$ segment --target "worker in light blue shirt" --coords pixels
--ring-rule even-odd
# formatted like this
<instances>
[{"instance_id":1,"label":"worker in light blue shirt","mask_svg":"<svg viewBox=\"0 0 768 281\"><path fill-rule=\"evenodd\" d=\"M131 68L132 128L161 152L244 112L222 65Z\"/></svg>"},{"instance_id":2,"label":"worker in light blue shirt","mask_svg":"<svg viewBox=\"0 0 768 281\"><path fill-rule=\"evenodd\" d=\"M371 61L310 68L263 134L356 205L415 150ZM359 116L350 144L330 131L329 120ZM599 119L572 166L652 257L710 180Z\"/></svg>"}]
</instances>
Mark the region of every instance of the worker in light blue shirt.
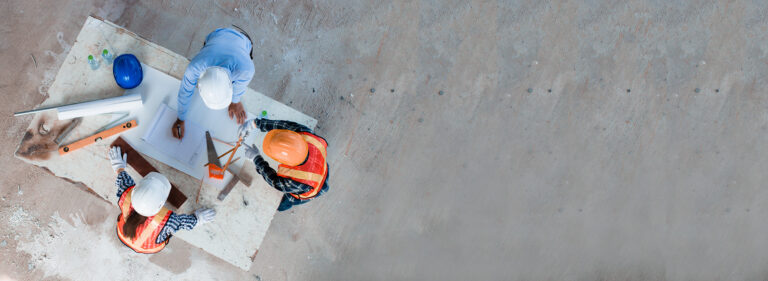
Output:
<instances>
[{"instance_id":1,"label":"worker in light blue shirt","mask_svg":"<svg viewBox=\"0 0 768 281\"><path fill-rule=\"evenodd\" d=\"M211 109L216 110L228 108L229 116L239 124L243 124L246 118L246 113L241 102L241 98L254 74L255 70L252 60L252 43L248 35L241 30L230 28L218 28L207 36L203 48L190 62L185 71L178 94L178 118L171 127L173 136L180 139L184 136L184 121L196 86L205 105Z\"/></svg>"}]
</instances>

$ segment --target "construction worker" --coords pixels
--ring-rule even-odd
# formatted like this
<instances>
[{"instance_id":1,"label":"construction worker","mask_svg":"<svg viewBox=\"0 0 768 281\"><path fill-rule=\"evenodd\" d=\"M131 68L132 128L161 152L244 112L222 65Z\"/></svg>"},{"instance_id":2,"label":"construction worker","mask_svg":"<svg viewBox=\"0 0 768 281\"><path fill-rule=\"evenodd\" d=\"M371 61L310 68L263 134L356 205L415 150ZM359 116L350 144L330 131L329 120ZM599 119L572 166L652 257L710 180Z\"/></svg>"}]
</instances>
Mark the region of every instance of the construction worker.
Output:
<instances>
[{"instance_id":1,"label":"construction worker","mask_svg":"<svg viewBox=\"0 0 768 281\"><path fill-rule=\"evenodd\" d=\"M235 120L239 124L243 124L246 118L246 113L241 98L254 74L255 70L252 60L252 43L249 36L242 30L230 28L218 28L207 36L203 47L200 51L190 62L187 67L178 92L178 117L171 128L173 136L180 139L184 137L184 125L189 105L196 86L205 105L212 110L217 110L228 108L229 117Z\"/></svg>"},{"instance_id":2,"label":"construction worker","mask_svg":"<svg viewBox=\"0 0 768 281\"><path fill-rule=\"evenodd\" d=\"M118 203L121 212L117 220L117 237L128 247L139 253L151 254L156 253L163 249L174 233L181 229L191 229L200 224L204 224L213 220L215 213L214 209L205 208L197 209L193 215L177 214L165 208L164 205L171 189L170 181L160 173L152 172L148 174L136 185L131 177L125 171L127 155L121 153L120 147L113 147L107 152L113 169L118 175L116 179Z\"/></svg>"},{"instance_id":3,"label":"construction worker","mask_svg":"<svg viewBox=\"0 0 768 281\"><path fill-rule=\"evenodd\" d=\"M313 131L305 126L291 121L260 119L253 119L240 126L238 134L243 138L247 137L250 132L257 128L263 132L267 132L262 144L265 154L280 163L277 172L264 160L255 146L244 144L246 148L245 157L254 162L257 172L262 175L266 182L271 186L284 193L277 211L285 211L296 205L303 204L315 197L322 195L329 189L327 181L328 173L328 167L326 156L327 142L321 137L315 135Z\"/></svg>"}]
</instances>

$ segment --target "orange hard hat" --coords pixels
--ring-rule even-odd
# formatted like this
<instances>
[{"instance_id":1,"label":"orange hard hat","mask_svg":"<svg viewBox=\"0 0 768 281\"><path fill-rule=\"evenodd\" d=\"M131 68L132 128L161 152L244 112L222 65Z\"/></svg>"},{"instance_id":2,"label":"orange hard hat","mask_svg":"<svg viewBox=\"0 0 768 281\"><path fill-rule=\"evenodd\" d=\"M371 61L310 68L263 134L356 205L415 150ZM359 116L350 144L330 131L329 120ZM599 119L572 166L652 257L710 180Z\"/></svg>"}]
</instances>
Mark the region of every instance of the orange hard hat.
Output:
<instances>
[{"instance_id":1,"label":"orange hard hat","mask_svg":"<svg viewBox=\"0 0 768 281\"><path fill-rule=\"evenodd\" d=\"M298 166L306 160L308 153L308 145L301 135L293 131L282 129L276 129L274 130L270 130L265 136L262 147L266 155L283 164L291 166Z\"/></svg>"}]
</instances>

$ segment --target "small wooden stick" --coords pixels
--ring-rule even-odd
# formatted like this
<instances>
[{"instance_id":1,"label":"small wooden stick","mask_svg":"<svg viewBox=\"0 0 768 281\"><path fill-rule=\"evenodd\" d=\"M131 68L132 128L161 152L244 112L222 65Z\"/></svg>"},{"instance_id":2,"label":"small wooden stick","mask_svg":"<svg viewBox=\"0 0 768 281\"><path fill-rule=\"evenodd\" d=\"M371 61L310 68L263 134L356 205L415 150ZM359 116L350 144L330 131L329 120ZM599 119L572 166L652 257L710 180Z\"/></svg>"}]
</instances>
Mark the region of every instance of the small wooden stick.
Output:
<instances>
[{"instance_id":1,"label":"small wooden stick","mask_svg":"<svg viewBox=\"0 0 768 281\"><path fill-rule=\"evenodd\" d=\"M201 182L200 186L198 190L198 193L196 197L196 204L199 203L199 198L202 188L205 177L204 176L201 180Z\"/></svg>"},{"instance_id":2,"label":"small wooden stick","mask_svg":"<svg viewBox=\"0 0 768 281\"><path fill-rule=\"evenodd\" d=\"M232 152L234 148L232 149L231 149L221 155L216 158L219 159L225 156L231 152ZM206 167L210 164L208 163L207 163L203 166Z\"/></svg>"},{"instance_id":3,"label":"small wooden stick","mask_svg":"<svg viewBox=\"0 0 768 281\"><path fill-rule=\"evenodd\" d=\"M216 138L214 137L212 137L212 140L225 144L231 147L235 146L233 145L232 144Z\"/></svg>"},{"instance_id":4,"label":"small wooden stick","mask_svg":"<svg viewBox=\"0 0 768 281\"><path fill-rule=\"evenodd\" d=\"M233 149L233 151L225 165L224 164L223 170L226 171L234 155L237 151L237 150L240 146L243 139L241 138L239 138Z\"/></svg>"},{"instance_id":5,"label":"small wooden stick","mask_svg":"<svg viewBox=\"0 0 768 281\"><path fill-rule=\"evenodd\" d=\"M217 157L220 158L221 158L234 150L236 148L233 148L229 150Z\"/></svg>"},{"instance_id":6,"label":"small wooden stick","mask_svg":"<svg viewBox=\"0 0 768 281\"><path fill-rule=\"evenodd\" d=\"M234 162L235 162L239 160L241 158L239 157L236 158L231 161ZM206 167L210 164L207 163L203 166Z\"/></svg>"}]
</instances>

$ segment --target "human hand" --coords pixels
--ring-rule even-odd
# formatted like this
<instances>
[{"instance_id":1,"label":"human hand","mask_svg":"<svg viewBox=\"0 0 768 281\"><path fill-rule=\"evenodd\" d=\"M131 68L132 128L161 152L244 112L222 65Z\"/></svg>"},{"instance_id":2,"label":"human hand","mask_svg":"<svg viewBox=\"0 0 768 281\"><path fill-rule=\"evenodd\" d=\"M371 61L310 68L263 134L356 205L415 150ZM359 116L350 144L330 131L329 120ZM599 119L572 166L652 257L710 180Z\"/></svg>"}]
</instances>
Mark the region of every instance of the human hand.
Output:
<instances>
[{"instance_id":1,"label":"human hand","mask_svg":"<svg viewBox=\"0 0 768 281\"><path fill-rule=\"evenodd\" d=\"M249 161L253 162L256 156L260 155L259 149L254 146L255 145L242 144L240 144L246 148L245 152L245 156Z\"/></svg>"},{"instance_id":2,"label":"human hand","mask_svg":"<svg viewBox=\"0 0 768 281\"><path fill-rule=\"evenodd\" d=\"M242 139L246 138L256 127L255 119L250 119L241 125L238 129L238 137Z\"/></svg>"},{"instance_id":3,"label":"human hand","mask_svg":"<svg viewBox=\"0 0 768 281\"><path fill-rule=\"evenodd\" d=\"M216 213L214 209L208 208L200 208L194 212L194 214L198 220L198 224L204 224L213 221Z\"/></svg>"},{"instance_id":4,"label":"human hand","mask_svg":"<svg viewBox=\"0 0 768 281\"><path fill-rule=\"evenodd\" d=\"M110 160L111 165L114 171L117 172L121 169L125 169L126 167L127 158L127 154L122 154L121 149L120 147L116 146L110 148L108 152L108 156Z\"/></svg>"},{"instance_id":5,"label":"human hand","mask_svg":"<svg viewBox=\"0 0 768 281\"><path fill-rule=\"evenodd\" d=\"M229 116L231 119L236 120L237 124L242 124L244 123L247 116L243 106L242 102L238 102L240 103L232 103L229 105L228 112Z\"/></svg>"},{"instance_id":6,"label":"human hand","mask_svg":"<svg viewBox=\"0 0 768 281\"><path fill-rule=\"evenodd\" d=\"M180 139L182 139L184 135L184 123L185 121L178 119L174 122L174 123L171 128L173 137Z\"/></svg>"}]
</instances>

